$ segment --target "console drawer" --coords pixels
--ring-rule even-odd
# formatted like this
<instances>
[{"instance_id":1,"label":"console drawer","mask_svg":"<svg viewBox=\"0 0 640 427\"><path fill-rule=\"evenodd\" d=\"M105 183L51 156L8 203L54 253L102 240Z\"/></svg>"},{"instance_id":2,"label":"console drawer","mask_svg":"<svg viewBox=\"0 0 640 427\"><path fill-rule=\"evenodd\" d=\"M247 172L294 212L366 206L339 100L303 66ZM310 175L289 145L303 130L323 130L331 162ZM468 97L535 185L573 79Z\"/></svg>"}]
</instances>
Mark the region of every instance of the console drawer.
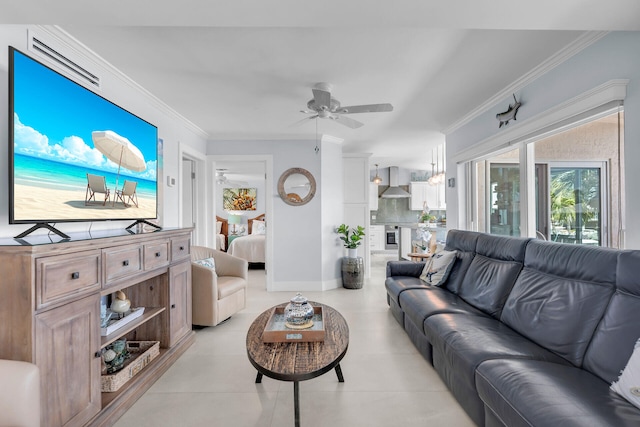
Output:
<instances>
[{"instance_id":1,"label":"console drawer","mask_svg":"<svg viewBox=\"0 0 640 427\"><path fill-rule=\"evenodd\" d=\"M121 247L105 249L103 252L103 258L105 274L104 287L109 287L115 281L121 278L137 274L142 271L142 245L131 245Z\"/></svg>"},{"instance_id":2,"label":"console drawer","mask_svg":"<svg viewBox=\"0 0 640 427\"><path fill-rule=\"evenodd\" d=\"M36 308L42 308L60 302L69 300L77 296L100 290L101 254L99 250L79 253L46 257L36 259Z\"/></svg>"},{"instance_id":3,"label":"console drawer","mask_svg":"<svg viewBox=\"0 0 640 427\"><path fill-rule=\"evenodd\" d=\"M170 254L169 245L169 241L165 242L151 243L144 245L144 268L146 271L155 269L160 267L169 265L170 260L169 259Z\"/></svg>"},{"instance_id":4,"label":"console drawer","mask_svg":"<svg viewBox=\"0 0 640 427\"><path fill-rule=\"evenodd\" d=\"M171 239L171 261L174 262L183 259L190 258L190 238L179 238Z\"/></svg>"}]
</instances>

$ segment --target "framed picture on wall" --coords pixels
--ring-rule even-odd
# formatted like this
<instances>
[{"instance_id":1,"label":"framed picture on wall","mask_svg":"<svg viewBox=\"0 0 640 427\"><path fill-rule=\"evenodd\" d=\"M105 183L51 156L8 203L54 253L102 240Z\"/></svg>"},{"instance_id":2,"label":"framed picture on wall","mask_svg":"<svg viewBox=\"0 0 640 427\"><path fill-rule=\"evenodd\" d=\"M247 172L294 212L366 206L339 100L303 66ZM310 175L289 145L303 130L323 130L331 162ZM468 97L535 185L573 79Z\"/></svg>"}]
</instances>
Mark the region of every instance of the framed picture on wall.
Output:
<instances>
[{"instance_id":1,"label":"framed picture on wall","mask_svg":"<svg viewBox=\"0 0 640 427\"><path fill-rule=\"evenodd\" d=\"M223 209L227 211L255 211L257 206L257 188L223 188Z\"/></svg>"}]
</instances>

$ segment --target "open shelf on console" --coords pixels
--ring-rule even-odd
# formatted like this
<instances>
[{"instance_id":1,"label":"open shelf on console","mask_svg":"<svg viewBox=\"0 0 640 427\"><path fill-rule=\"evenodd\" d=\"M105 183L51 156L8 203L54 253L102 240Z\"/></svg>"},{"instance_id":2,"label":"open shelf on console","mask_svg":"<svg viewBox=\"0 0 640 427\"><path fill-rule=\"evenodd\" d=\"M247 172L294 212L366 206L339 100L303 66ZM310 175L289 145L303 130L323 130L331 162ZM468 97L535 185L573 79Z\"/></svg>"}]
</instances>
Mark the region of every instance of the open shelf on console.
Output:
<instances>
[{"instance_id":1,"label":"open shelf on console","mask_svg":"<svg viewBox=\"0 0 640 427\"><path fill-rule=\"evenodd\" d=\"M144 323L155 317L167 309L164 307L147 307L143 315L120 328L110 334L106 336L101 337L101 349L112 343L121 337L132 331Z\"/></svg>"}]
</instances>

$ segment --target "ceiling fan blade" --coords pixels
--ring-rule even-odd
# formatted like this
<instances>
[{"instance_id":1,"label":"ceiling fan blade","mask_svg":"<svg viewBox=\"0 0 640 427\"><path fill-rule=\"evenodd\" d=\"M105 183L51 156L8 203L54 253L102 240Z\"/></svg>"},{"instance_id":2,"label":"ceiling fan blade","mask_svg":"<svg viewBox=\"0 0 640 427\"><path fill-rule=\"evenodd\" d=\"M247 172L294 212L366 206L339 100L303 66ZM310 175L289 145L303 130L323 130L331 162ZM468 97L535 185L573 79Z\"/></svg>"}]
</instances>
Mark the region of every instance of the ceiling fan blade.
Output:
<instances>
[{"instance_id":1,"label":"ceiling fan blade","mask_svg":"<svg viewBox=\"0 0 640 427\"><path fill-rule=\"evenodd\" d=\"M365 124L350 118L341 116L339 115L332 115L331 118L332 119L339 123L353 129L359 128Z\"/></svg>"},{"instance_id":2,"label":"ceiling fan blade","mask_svg":"<svg viewBox=\"0 0 640 427\"><path fill-rule=\"evenodd\" d=\"M312 90L314 97L315 106L324 109L330 109L331 101L331 93L324 90L314 88Z\"/></svg>"},{"instance_id":3,"label":"ceiling fan blade","mask_svg":"<svg viewBox=\"0 0 640 427\"><path fill-rule=\"evenodd\" d=\"M317 118L318 116L316 113L315 115L307 117L304 118L294 123L289 125L289 127L296 127L300 126L306 122L307 122L310 120Z\"/></svg>"},{"instance_id":4,"label":"ceiling fan blade","mask_svg":"<svg viewBox=\"0 0 640 427\"><path fill-rule=\"evenodd\" d=\"M348 106L342 107L335 113L346 114L360 113L373 112L388 112L393 111L393 106L389 103L384 103L382 104L359 105L353 106Z\"/></svg>"}]
</instances>

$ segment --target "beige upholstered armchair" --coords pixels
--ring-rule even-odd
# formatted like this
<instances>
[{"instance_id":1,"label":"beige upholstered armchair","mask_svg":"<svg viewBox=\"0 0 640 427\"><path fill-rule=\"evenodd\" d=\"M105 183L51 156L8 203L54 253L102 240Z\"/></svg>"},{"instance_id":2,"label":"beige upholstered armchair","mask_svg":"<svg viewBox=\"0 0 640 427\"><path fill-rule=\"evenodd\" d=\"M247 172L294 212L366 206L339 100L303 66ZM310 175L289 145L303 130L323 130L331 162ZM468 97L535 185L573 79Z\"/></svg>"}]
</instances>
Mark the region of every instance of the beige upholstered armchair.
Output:
<instances>
[{"instance_id":1,"label":"beige upholstered armchair","mask_svg":"<svg viewBox=\"0 0 640 427\"><path fill-rule=\"evenodd\" d=\"M4 360L0 360L0 382L3 386L0 389L0 427L10 426L15 427L36 427L40 426L40 379L38 367L34 364L20 361Z\"/></svg>"},{"instance_id":2,"label":"beige upholstered armchair","mask_svg":"<svg viewBox=\"0 0 640 427\"><path fill-rule=\"evenodd\" d=\"M192 299L193 303L192 312L192 324L203 326L214 326L246 307L246 290L248 282L248 261L211 248L196 246L191 246L192 270ZM215 262L215 271L207 266L197 264L194 262L202 259L213 258Z\"/></svg>"}]
</instances>

